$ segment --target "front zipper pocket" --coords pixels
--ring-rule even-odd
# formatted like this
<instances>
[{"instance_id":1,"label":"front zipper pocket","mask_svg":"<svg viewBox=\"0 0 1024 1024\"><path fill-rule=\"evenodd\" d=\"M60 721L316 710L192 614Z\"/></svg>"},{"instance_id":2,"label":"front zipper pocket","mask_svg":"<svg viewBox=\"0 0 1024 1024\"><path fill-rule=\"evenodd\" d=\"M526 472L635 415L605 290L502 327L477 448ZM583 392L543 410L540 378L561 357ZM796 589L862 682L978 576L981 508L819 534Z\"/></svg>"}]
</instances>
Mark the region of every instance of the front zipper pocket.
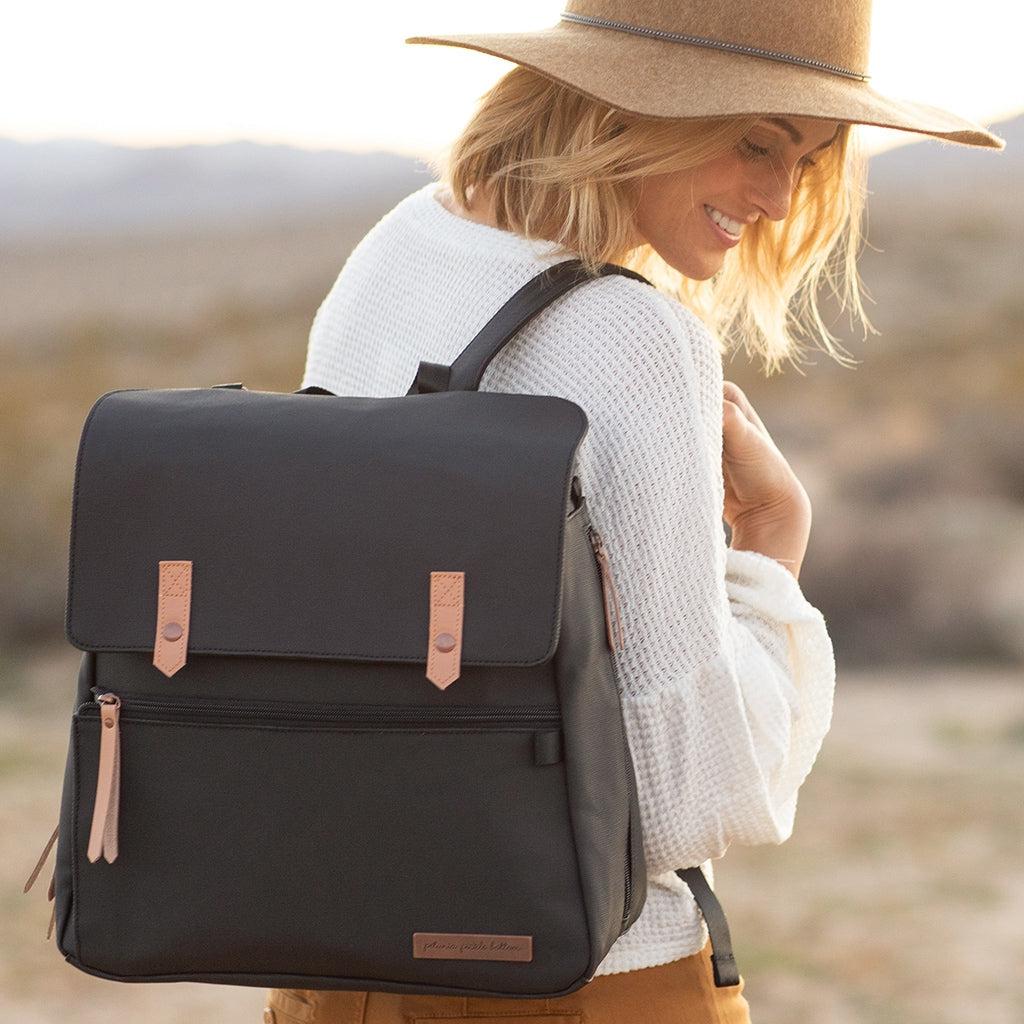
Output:
<instances>
[{"instance_id":1,"label":"front zipper pocket","mask_svg":"<svg viewBox=\"0 0 1024 1024\"><path fill-rule=\"evenodd\" d=\"M547 765L561 759L559 708L512 706L485 709L466 705L414 706L230 700L202 698L169 699L147 694L128 697L128 720L173 722L193 720L198 713L206 723L261 728L317 727L327 729L357 730L441 728L523 730L533 733L534 763ZM108 863L117 858L120 797L120 728L122 701L120 695L93 687L94 703L80 706L78 715L89 718L98 713L101 722L96 786L87 855L91 863L103 856Z\"/></svg>"},{"instance_id":2,"label":"front zipper pocket","mask_svg":"<svg viewBox=\"0 0 1024 1024\"><path fill-rule=\"evenodd\" d=\"M468 705L426 705L420 706L331 702L262 701L195 697L170 698L152 694L120 695L93 687L94 701L78 706L77 715L89 717L100 713L103 706L117 706L125 709L126 717L150 720L182 720L227 721L239 724L248 722L263 727L286 727L295 723L312 724L319 723L328 728L432 728L449 726L453 728L516 728L528 731L560 726L560 712L556 705L535 706L513 705L494 707L479 707Z\"/></svg>"},{"instance_id":3,"label":"front zipper pocket","mask_svg":"<svg viewBox=\"0 0 1024 1024\"><path fill-rule=\"evenodd\" d=\"M553 951L588 948L587 929L567 802L558 706L426 706L231 700L102 692L76 710L73 733L77 796L74 819L74 896L77 919L77 955L84 964L122 977L163 977L232 972L328 977L388 977L429 985L441 960L413 956L413 932L531 936L534 962L527 985L546 992L569 985L587 963L568 964ZM463 974L468 987L484 963L468 959L443 961L447 978ZM502 969L522 979L526 962L510 960Z\"/></svg>"}]
</instances>

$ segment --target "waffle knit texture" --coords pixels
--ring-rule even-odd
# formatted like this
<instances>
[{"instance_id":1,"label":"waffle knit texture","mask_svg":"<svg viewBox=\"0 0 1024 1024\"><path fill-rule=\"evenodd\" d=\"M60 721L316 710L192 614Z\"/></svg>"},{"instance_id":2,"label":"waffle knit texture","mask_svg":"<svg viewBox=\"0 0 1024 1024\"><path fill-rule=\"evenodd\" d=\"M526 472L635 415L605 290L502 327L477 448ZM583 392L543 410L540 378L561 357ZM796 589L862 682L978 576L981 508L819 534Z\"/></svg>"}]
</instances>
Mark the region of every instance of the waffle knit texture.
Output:
<instances>
[{"instance_id":1,"label":"waffle knit texture","mask_svg":"<svg viewBox=\"0 0 1024 1024\"><path fill-rule=\"evenodd\" d=\"M586 411L590 427L578 453L578 472L594 523L604 536L620 598L626 646L615 655L627 734L636 769L648 878L647 902L636 923L613 944L597 975L654 966L697 953L708 937L699 909L675 869L700 864L713 885L712 864L730 845L781 844L792 832L798 794L830 726L835 678L834 652L822 613L807 601L794 575L767 554L726 548L723 520L722 363L716 341L699 318L683 304L642 282L615 274L582 284L556 300L524 327L486 367L479 390L565 397ZM403 199L379 220L352 251L313 319L302 386L318 385L343 396L404 396L422 360L450 364L504 301L539 271L568 257L554 254L555 245L461 218L440 204L434 180Z\"/></svg>"}]
</instances>

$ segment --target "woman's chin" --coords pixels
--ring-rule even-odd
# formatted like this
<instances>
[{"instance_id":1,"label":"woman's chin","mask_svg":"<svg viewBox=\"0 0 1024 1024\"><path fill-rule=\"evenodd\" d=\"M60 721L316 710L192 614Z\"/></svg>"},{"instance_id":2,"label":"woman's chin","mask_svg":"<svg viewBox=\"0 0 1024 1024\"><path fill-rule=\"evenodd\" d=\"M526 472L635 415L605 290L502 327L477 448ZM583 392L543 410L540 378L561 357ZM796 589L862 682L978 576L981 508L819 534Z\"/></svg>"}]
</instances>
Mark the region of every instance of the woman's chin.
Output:
<instances>
[{"instance_id":1,"label":"woman's chin","mask_svg":"<svg viewBox=\"0 0 1024 1024\"><path fill-rule=\"evenodd\" d=\"M686 278L699 281L707 280L714 276L721 269L723 261L723 254L705 254L699 257L689 254L683 258L665 259L669 264Z\"/></svg>"}]
</instances>

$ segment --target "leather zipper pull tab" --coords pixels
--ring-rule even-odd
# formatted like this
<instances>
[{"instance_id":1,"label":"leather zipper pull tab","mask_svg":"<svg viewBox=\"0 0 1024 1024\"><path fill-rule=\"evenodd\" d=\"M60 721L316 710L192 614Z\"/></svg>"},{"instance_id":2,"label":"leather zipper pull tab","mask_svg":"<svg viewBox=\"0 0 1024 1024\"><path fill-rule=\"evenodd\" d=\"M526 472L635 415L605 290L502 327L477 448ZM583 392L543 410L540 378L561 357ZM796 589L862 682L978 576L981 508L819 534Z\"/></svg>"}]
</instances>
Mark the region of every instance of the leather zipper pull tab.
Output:
<instances>
[{"instance_id":1,"label":"leather zipper pull tab","mask_svg":"<svg viewBox=\"0 0 1024 1024\"><path fill-rule=\"evenodd\" d=\"M24 886L23 892L27 893L31 888L39 874L57 838L59 830L59 822L46 844L36 864Z\"/></svg>"},{"instance_id":2,"label":"leather zipper pull tab","mask_svg":"<svg viewBox=\"0 0 1024 1024\"><path fill-rule=\"evenodd\" d=\"M96 700L101 704L99 759L96 790L87 855L90 862L95 862L102 854L108 863L112 863L118 855L118 825L120 773L119 713L121 701L115 693L98 694Z\"/></svg>"},{"instance_id":3,"label":"leather zipper pull tab","mask_svg":"<svg viewBox=\"0 0 1024 1024\"><path fill-rule=\"evenodd\" d=\"M597 557L601 575L602 593L604 604L607 637L609 646L613 650L624 648L624 631L622 623L619 599L606 549L601 535L596 529L590 528L591 543Z\"/></svg>"},{"instance_id":4,"label":"leather zipper pull tab","mask_svg":"<svg viewBox=\"0 0 1024 1024\"><path fill-rule=\"evenodd\" d=\"M49 883L47 895L48 901L53 902L46 938L48 940L51 936L53 932L55 922L56 906L54 901L55 897L55 868Z\"/></svg>"}]
</instances>

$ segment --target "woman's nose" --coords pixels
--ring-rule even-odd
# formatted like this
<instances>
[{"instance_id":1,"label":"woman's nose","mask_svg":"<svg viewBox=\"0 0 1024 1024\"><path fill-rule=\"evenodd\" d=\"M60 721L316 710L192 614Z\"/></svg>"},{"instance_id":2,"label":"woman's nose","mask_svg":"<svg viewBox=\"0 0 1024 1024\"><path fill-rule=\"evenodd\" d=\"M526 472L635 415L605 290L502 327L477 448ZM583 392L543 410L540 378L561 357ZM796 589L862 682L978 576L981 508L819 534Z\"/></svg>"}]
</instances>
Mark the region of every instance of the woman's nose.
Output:
<instances>
[{"instance_id":1,"label":"woman's nose","mask_svg":"<svg viewBox=\"0 0 1024 1024\"><path fill-rule=\"evenodd\" d=\"M789 169L778 164L774 164L756 177L752 183L753 202L768 219L781 220L788 216L795 184L794 173Z\"/></svg>"}]
</instances>

